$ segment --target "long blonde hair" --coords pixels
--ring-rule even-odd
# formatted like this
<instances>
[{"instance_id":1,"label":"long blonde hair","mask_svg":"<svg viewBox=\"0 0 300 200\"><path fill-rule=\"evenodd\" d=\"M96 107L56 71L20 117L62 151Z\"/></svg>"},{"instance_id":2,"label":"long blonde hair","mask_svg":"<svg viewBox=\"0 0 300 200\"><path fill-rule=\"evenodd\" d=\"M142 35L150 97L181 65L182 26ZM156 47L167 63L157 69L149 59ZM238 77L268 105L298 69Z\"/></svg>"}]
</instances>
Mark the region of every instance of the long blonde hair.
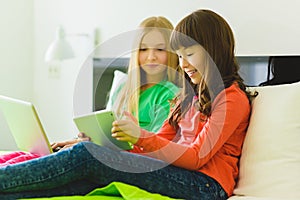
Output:
<instances>
[{"instance_id":1,"label":"long blonde hair","mask_svg":"<svg viewBox=\"0 0 300 200\"><path fill-rule=\"evenodd\" d=\"M139 99L141 86L141 72L139 64L139 54L140 44L144 36L152 30L155 29L162 33L167 45L168 53L168 65L166 74L167 80L177 85L181 84L180 78L181 76L177 73L182 71L181 70L178 63L178 58L176 54L171 51L169 44L170 36L173 29L173 26L169 20L161 16L156 17L151 17L147 18L140 23L136 40L134 46L130 59L128 69L128 79L122 89L119 93L115 102L114 109L117 114L121 114L125 110L133 114L137 120L139 118L138 114L139 106Z\"/></svg>"}]
</instances>

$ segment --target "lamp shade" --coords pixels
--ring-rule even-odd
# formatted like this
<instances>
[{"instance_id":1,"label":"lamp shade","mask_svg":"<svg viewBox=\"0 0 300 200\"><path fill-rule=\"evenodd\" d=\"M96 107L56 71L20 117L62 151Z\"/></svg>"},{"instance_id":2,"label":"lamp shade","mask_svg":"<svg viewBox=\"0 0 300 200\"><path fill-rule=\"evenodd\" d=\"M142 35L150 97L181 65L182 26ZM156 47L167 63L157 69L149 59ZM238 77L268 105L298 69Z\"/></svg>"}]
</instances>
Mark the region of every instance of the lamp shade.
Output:
<instances>
[{"instance_id":1,"label":"lamp shade","mask_svg":"<svg viewBox=\"0 0 300 200\"><path fill-rule=\"evenodd\" d=\"M45 61L47 62L56 61L60 61L66 59L72 58L75 56L72 48L68 41L65 38L65 33L62 27L60 26L59 26L56 31L56 35L55 40L51 43L46 52L45 57Z\"/></svg>"}]
</instances>

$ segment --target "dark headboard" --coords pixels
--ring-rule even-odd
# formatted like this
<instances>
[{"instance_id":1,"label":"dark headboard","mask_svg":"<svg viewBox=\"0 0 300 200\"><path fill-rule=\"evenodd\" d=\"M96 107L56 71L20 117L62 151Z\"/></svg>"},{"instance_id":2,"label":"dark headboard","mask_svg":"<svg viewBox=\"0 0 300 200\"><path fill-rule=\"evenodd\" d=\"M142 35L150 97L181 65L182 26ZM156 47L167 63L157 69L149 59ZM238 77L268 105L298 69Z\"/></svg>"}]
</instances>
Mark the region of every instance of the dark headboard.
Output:
<instances>
[{"instance_id":1,"label":"dark headboard","mask_svg":"<svg viewBox=\"0 0 300 200\"><path fill-rule=\"evenodd\" d=\"M128 62L129 64L129 58L94 58L93 79L93 105L94 111L106 108L106 103L108 99L109 93L114 75L114 70L119 70L127 73ZM244 80L246 85L251 86L257 86L261 83L267 80L269 56L237 56L237 59L240 65L240 74Z\"/></svg>"},{"instance_id":2,"label":"dark headboard","mask_svg":"<svg viewBox=\"0 0 300 200\"><path fill-rule=\"evenodd\" d=\"M106 106L106 104L114 75L114 71L117 70L124 71L122 72L127 72L128 62L129 64L129 58L94 58L93 63L93 107L94 111L104 109Z\"/></svg>"}]
</instances>

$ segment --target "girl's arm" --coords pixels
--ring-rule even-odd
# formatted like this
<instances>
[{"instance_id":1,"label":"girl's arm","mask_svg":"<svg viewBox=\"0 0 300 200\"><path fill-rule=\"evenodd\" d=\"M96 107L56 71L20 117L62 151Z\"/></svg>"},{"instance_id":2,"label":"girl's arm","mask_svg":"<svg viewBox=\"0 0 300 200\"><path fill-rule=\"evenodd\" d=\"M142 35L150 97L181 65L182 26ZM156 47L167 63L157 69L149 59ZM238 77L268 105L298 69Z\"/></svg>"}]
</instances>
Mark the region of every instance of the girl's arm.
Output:
<instances>
[{"instance_id":1,"label":"girl's arm","mask_svg":"<svg viewBox=\"0 0 300 200\"><path fill-rule=\"evenodd\" d=\"M215 154L223 148L222 151L229 150L225 154L232 156L239 156L240 150L239 148L242 144L248 124L250 112L250 105L245 95L235 91L227 91L224 99L225 95L219 95L219 98L215 99L212 113L205 125L195 136L195 140L189 145L184 145L169 141L168 139L164 138L159 134L155 135L144 130L141 130L141 136L135 145L142 147L145 152L148 152L149 156L157 158L173 164L177 166L192 170L197 170L207 163ZM230 141L233 141L231 147Z\"/></svg>"},{"instance_id":2,"label":"girl's arm","mask_svg":"<svg viewBox=\"0 0 300 200\"><path fill-rule=\"evenodd\" d=\"M193 170L197 170L207 163L215 154L223 148L223 151L229 151L224 153L230 156L239 156L240 150L248 124L250 112L250 105L246 96L239 91L230 89L225 95L219 95L215 100L213 104L212 113L205 125L199 131L195 133L195 139L189 145L185 145L169 140L177 135L176 134L175 130L169 125L165 123L159 133L155 134L142 129L135 124L130 120L122 120L115 122L113 130L113 136L120 140L129 141L143 149L144 152L149 156L166 161L180 167ZM197 120L197 115L192 117ZM193 126L197 126L197 124L192 124Z\"/></svg>"}]
</instances>

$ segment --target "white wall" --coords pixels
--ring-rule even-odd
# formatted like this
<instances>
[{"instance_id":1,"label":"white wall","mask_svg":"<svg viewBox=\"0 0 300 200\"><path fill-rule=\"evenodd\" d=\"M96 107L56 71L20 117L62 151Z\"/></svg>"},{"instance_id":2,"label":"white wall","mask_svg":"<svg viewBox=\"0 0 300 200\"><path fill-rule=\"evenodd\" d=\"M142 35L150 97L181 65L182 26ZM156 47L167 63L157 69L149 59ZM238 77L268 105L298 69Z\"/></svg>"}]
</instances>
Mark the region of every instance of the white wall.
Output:
<instances>
[{"instance_id":1,"label":"white wall","mask_svg":"<svg viewBox=\"0 0 300 200\"><path fill-rule=\"evenodd\" d=\"M72 82L78 71L78 65L82 64L74 61L72 64L74 68L69 67L68 72L68 77L61 77L60 80L50 80L47 76L47 68L43 60L43 55L47 46L53 38L54 31L59 24L63 25L67 33L92 33L95 28L99 28L101 42L104 42L117 35L135 29L141 20L149 16L156 15L162 15L167 17L175 24L182 18L193 11L199 8L209 8L214 10L224 16L231 25L235 32L237 45L237 54L242 55L298 54L300 53L300 45L297 45L295 39L299 44L300 26L294 26L300 23L300 15L297 14L300 4L295 0L278 1L242 0L237 1L233 0L219 1L213 0L187 0L189 1L175 0L171 1L161 0L142 1L138 0L109 0L46 0L40 1L36 0L34 12L36 52L35 57L35 77L34 98L45 121L45 126L49 132L51 140L59 140L71 137L76 134L76 129L71 129L72 125L71 116L72 118L72 99L70 95L63 95L67 90L71 91L74 86ZM85 110L89 109L91 99L87 97L82 104ZM85 74L86 82L84 88L91 88L88 81L91 77L91 74ZM91 97L91 91L85 91L87 96ZM61 113L58 117L57 112ZM62 69L66 69L63 65Z\"/></svg>"},{"instance_id":2,"label":"white wall","mask_svg":"<svg viewBox=\"0 0 300 200\"><path fill-rule=\"evenodd\" d=\"M27 100L32 100L33 90L33 52L34 54L33 45L33 1L31 0L24 1L14 0L0 0L0 28L1 26L0 36L0 95L4 95ZM9 133L9 129L1 111L0 112L0 148L3 149L14 148L15 144L13 139Z\"/></svg>"},{"instance_id":3,"label":"white wall","mask_svg":"<svg viewBox=\"0 0 300 200\"><path fill-rule=\"evenodd\" d=\"M0 26L1 24L0 38L0 94L23 98L29 100L32 98L33 84L33 1L29 0L28 1L8 0L0 0Z\"/></svg>"},{"instance_id":4,"label":"white wall","mask_svg":"<svg viewBox=\"0 0 300 200\"><path fill-rule=\"evenodd\" d=\"M74 59L61 63L60 74L57 78L49 78L48 67L44 61L44 54L49 44L54 38L56 27L61 24L67 33L87 33L92 34L95 28L100 29L100 41L104 42L115 36L124 32L134 30L142 19L154 15L162 15L167 17L175 24L186 15L199 8L209 8L219 13L227 19L235 32L238 55L255 55L296 54L300 53L299 37L300 33L300 16L298 10L300 3L296 0L275 1L247 0L228 0L224 1L210 0L175 0L171 1L163 0L153 0L149 1L133 0L30 0L23 1L16 0L0 0L1 44L0 51L1 55L0 64L0 93L9 95L27 100L32 100L36 106L51 141L63 140L73 137L77 132L72 121L73 111L73 91L75 87L77 77L85 60L84 54ZM84 83L81 87L82 94L81 98L82 112L88 112L91 108L91 87L92 83L91 76L91 65L86 68L81 78ZM73 38L71 42L78 51L82 48L80 44L84 38Z\"/></svg>"},{"instance_id":5,"label":"white wall","mask_svg":"<svg viewBox=\"0 0 300 200\"><path fill-rule=\"evenodd\" d=\"M150 2L146 1L132 0L127 1L119 0L106 1L100 0L45 0L41 1L35 0L34 19L35 46L36 50L35 59L35 71L34 98L43 123L51 141L64 140L73 137L78 133L72 121L73 111L73 92L77 76L82 64L85 60L84 57L62 63L61 71L68 71L59 77L59 79L52 79L48 77L48 70L47 66L44 62L43 57L47 47L54 37L55 30L58 25L62 25L67 34L84 33L93 34L94 29L99 29L101 42L107 41L118 34L136 29L142 19L152 15L165 15L174 23L179 20L182 16L194 10L198 5L197 1L187 4L177 1L185 7L179 6L172 9L165 9L170 7L169 1L165 1L155 0ZM84 86L80 85L84 94L80 95L86 97L81 100L81 113L87 112L92 110L92 69L87 69L82 77ZM72 45L76 45L79 39L72 38Z\"/></svg>"},{"instance_id":6,"label":"white wall","mask_svg":"<svg viewBox=\"0 0 300 200\"><path fill-rule=\"evenodd\" d=\"M208 8L217 12L227 19L235 32L237 43L237 54L243 55L290 54L299 54L300 48L297 42L298 37L300 34L300 17L298 10L300 3L298 0L289 0L283 1L277 0L271 1L251 0L253 1L241 0L237 1L233 0L220 1L214 0L190 0L186 1L174 0L175 1L159 0L146 1L132 0L125 1L121 0L113 0L109 1L99 0L89 0L85 1L81 0L45 0L43 1L35 1L36 16L40 17L39 22L44 24L36 24L36 27L43 27L44 31L40 29L40 33L44 32L48 33L44 37L45 41L50 40L49 34L53 33L57 24L62 24L70 32L90 32L95 28L99 28L101 32L101 40L105 41L118 34L135 29L139 22L144 18L153 15L162 15L167 17L175 24L186 15L199 8Z\"/></svg>"}]
</instances>

